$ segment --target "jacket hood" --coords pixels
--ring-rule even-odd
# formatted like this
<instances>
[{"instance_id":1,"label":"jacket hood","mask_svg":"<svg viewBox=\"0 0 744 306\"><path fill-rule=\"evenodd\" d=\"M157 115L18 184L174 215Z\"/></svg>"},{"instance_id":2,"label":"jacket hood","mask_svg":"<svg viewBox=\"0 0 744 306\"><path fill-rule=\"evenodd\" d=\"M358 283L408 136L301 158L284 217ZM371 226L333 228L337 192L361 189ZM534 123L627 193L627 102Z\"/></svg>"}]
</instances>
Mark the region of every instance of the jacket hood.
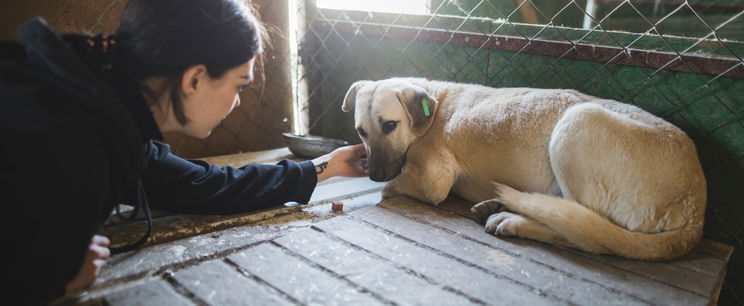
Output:
<instances>
[{"instance_id":1,"label":"jacket hood","mask_svg":"<svg viewBox=\"0 0 744 306\"><path fill-rule=\"evenodd\" d=\"M80 116L74 120L80 120L91 127L96 134L106 153L109 160L109 170L112 188L110 201L115 204L130 190L135 187L138 180L145 167L144 142L150 139L143 139L143 135L121 96L87 65L79 57L60 36L50 29L42 18L35 18L22 25L17 31L17 40L25 51L27 68L32 76L45 87L53 88L66 98L48 103L66 103L60 106ZM153 121L150 114L149 120ZM137 93L141 100L141 94Z\"/></svg>"}]
</instances>

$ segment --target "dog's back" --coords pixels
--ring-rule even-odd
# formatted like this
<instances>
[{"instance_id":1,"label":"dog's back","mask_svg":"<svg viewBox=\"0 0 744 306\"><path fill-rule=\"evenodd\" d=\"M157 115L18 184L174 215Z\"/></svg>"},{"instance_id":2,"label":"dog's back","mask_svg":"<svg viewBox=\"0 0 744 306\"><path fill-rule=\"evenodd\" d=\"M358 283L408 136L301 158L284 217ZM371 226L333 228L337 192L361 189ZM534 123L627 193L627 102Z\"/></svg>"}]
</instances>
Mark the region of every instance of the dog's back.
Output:
<instances>
[{"instance_id":1,"label":"dog's back","mask_svg":"<svg viewBox=\"0 0 744 306\"><path fill-rule=\"evenodd\" d=\"M549 161L548 150L548 140L556 123L566 109L576 104L590 101L593 97L572 90L520 88L492 88L478 85L460 84L433 81L427 84L434 95L439 98L442 117L450 119L434 123L440 125L432 129L426 137L443 138L458 161L460 175L454 189L457 194L470 201L479 202L492 197L490 182L495 181L504 183L524 191L555 194L559 192Z\"/></svg>"}]
</instances>

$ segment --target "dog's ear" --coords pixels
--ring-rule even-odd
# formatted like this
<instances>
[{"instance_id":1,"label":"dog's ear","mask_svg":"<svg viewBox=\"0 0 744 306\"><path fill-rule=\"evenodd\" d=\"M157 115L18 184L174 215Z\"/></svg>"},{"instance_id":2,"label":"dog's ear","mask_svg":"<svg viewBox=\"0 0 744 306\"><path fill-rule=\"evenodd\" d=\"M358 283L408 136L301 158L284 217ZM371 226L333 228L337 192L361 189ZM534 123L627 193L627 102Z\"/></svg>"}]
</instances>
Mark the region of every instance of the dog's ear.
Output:
<instances>
[{"instance_id":1,"label":"dog's ear","mask_svg":"<svg viewBox=\"0 0 744 306\"><path fill-rule=\"evenodd\" d=\"M417 86L409 86L396 93L397 98L402 104L411 123L411 127L415 135L419 137L423 136L428 130L433 122L438 106L438 101L431 96L424 88Z\"/></svg>"},{"instance_id":2,"label":"dog's ear","mask_svg":"<svg viewBox=\"0 0 744 306\"><path fill-rule=\"evenodd\" d=\"M362 80L363 81L358 81L352 84L347 92L343 101L342 108L342 112L347 112L351 110L355 107L356 101L356 97L358 90L370 83L372 81Z\"/></svg>"}]
</instances>

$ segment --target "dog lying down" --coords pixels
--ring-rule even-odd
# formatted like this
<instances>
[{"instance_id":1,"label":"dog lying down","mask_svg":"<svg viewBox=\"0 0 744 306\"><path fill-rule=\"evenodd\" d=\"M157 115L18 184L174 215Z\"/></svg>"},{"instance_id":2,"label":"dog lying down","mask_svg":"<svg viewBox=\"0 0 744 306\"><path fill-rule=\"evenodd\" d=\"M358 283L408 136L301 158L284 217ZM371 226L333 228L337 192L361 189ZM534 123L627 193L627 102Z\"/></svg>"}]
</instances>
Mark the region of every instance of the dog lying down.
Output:
<instances>
[{"instance_id":1,"label":"dog lying down","mask_svg":"<svg viewBox=\"0 0 744 306\"><path fill-rule=\"evenodd\" d=\"M445 199L450 192L476 204L470 210L483 221L487 232L504 236L517 236L602 254L611 254L635 259L664 260L684 255L701 239L706 201L706 182L693 142L677 127L635 106L591 96L572 90L520 88L497 88L413 78L394 78L377 81L359 81L353 84L345 96L342 109L348 111L355 107L355 126L368 151L370 178L375 181L390 181L383 189L384 199L402 195L436 205Z\"/></svg>"}]
</instances>

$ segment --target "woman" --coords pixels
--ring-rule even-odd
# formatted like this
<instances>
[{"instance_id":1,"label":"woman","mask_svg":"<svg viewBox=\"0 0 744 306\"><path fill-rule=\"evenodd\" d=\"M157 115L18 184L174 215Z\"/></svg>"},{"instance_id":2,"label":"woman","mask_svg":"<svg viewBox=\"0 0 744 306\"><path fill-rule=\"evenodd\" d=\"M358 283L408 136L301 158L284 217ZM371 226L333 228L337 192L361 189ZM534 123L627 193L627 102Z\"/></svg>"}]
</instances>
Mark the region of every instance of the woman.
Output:
<instances>
[{"instance_id":1,"label":"woman","mask_svg":"<svg viewBox=\"0 0 744 306\"><path fill-rule=\"evenodd\" d=\"M176 131L195 137L205 138L240 102L238 94L253 78L253 66L262 49L262 27L250 11L235 0L132 0L127 4L115 36L56 35L40 18L30 21L18 29L18 41L0 43L0 135L4 141L0 151L0 179L8 221L3 223L5 246L11 286L8 292L34 304L46 303L67 292L74 292L92 284L109 252L107 238L95 235L118 202L184 213L223 214L242 212L279 205L289 201L307 203L317 182L333 176L366 176L366 162L362 145L346 147L314 160L299 163L285 160L275 165L250 165L239 168L221 168L199 161L188 161L170 154L168 146L154 141L161 139L161 132Z\"/></svg>"}]
</instances>

